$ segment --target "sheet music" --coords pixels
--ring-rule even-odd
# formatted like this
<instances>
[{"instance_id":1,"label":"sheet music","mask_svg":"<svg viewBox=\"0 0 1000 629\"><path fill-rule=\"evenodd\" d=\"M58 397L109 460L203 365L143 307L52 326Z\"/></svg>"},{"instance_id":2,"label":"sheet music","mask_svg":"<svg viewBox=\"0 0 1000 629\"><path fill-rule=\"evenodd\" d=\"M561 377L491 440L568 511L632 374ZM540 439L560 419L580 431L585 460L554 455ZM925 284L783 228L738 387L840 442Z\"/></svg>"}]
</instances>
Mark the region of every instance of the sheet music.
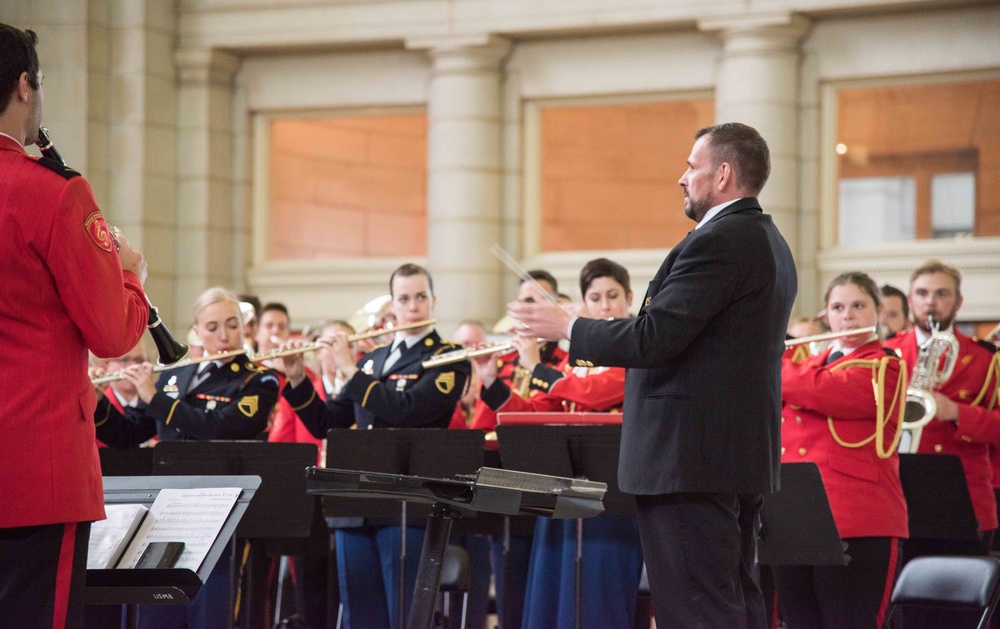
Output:
<instances>
[{"instance_id":1,"label":"sheet music","mask_svg":"<svg viewBox=\"0 0 1000 629\"><path fill-rule=\"evenodd\" d=\"M119 568L134 568L145 547L151 542L164 541L182 541L186 546L174 567L197 571L204 560L242 491L240 488L193 488L189 489L161 489L133 542L126 551L118 565Z\"/></svg>"},{"instance_id":2,"label":"sheet music","mask_svg":"<svg viewBox=\"0 0 1000 629\"><path fill-rule=\"evenodd\" d=\"M113 569L149 510L142 504L110 504L105 506L106 519L92 523L89 541L87 569Z\"/></svg>"}]
</instances>

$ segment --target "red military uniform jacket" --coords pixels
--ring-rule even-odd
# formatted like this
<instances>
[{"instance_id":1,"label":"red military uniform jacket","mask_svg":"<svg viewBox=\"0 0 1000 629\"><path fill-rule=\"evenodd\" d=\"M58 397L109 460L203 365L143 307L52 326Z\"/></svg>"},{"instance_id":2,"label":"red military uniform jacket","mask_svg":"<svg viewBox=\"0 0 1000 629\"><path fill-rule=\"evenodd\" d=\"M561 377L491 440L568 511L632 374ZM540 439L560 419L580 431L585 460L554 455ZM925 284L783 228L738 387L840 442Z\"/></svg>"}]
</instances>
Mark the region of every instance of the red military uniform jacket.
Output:
<instances>
[{"instance_id":1,"label":"red military uniform jacket","mask_svg":"<svg viewBox=\"0 0 1000 629\"><path fill-rule=\"evenodd\" d=\"M88 376L88 349L100 357L122 356L132 348L144 332L149 311L139 279L132 273L123 271L107 227L85 179L53 161L31 158L17 141L0 134L0 354L0 528L99 520L104 518L102 481L93 418L97 398Z\"/></svg>"},{"instance_id":2,"label":"red military uniform jacket","mask_svg":"<svg viewBox=\"0 0 1000 629\"><path fill-rule=\"evenodd\" d=\"M624 399L625 368L571 367L567 355L554 367L539 363L532 371L529 383L529 394L526 398L516 394L499 379L482 392L481 399L495 412L601 412L620 409Z\"/></svg>"},{"instance_id":3,"label":"red military uniform jacket","mask_svg":"<svg viewBox=\"0 0 1000 629\"><path fill-rule=\"evenodd\" d=\"M996 529L998 524L989 449L990 444L1000 444L1000 409L996 408L998 381L998 355L981 346L974 340L956 330L955 335L959 342L959 355L952 376L937 390L958 404L958 422L933 420L923 428L918 453L957 454L961 459L980 531ZM916 332L900 332L885 344L899 350L911 376L919 353Z\"/></svg>"},{"instance_id":4,"label":"red military uniform jacket","mask_svg":"<svg viewBox=\"0 0 1000 629\"><path fill-rule=\"evenodd\" d=\"M905 382L898 357L887 355L878 341L873 341L826 365L830 350L794 363L795 350L786 351L782 366L782 463L814 462L819 468L839 533L842 538L886 536L908 538L907 508L900 482L897 448L900 412L905 400ZM882 381L880 400L872 393L875 378ZM876 419L880 412L885 420L880 430Z\"/></svg>"},{"instance_id":5,"label":"red military uniform jacket","mask_svg":"<svg viewBox=\"0 0 1000 629\"><path fill-rule=\"evenodd\" d=\"M519 365L519 354L515 351L501 355L498 359L498 374L494 385L500 392L505 388L523 394L527 397L537 395L540 391L530 388L531 373ZM477 401L473 419L470 428L484 430L488 432L495 430L497 424L496 411L483 400L483 395L487 395L487 389L483 388ZM556 366L563 364L568 360L568 354L553 343L548 343L543 348L541 354L541 365ZM561 404L554 403L553 408L535 410L561 410Z\"/></svg>"},{"instance_id":6,"label":"red military uniform jacket","mask_svg":"<svg viewBox=\"0 0 1000 629\"><path fill-rule=\"evenodd\" d=\"M279 381L279 396L278 401L273 411L273 418L268 434L268 442L275 442L313 443L319 448L318 463L322 457L323 439L314 437L300 420L286 399L280 396L287 384L287 379L284 374L274 371ZM306 369L306 376L312 383L320 399L326 401L326 389L321 377L311 370Z\"/></svg>"}]
</instances>

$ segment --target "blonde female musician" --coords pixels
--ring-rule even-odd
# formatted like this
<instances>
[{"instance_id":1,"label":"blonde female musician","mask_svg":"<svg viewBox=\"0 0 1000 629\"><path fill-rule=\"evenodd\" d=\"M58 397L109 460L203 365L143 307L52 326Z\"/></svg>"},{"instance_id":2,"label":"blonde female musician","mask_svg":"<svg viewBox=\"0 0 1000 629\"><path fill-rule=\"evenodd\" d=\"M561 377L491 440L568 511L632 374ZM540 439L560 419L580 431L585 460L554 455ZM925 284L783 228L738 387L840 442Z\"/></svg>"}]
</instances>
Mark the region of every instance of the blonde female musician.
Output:
<instances>
[{"instance_id":1,"label":"blonde female musician","mask_svg":"<svg viewBox=\"0 0 1000 629\"><path fill-rule=\"evenodd\" d=\"M482 399L495 411L618 411L624 399L624 369L576 367L568 365L568 355L554 368L541 362L538 344L532 340L517 339L520 364L531 371L530 386L534 391L530 398L522 398L496 377L496 360L491 357L475 360L475 366L483 382ZM634 516L602 515L584 520L583 597L582 611L583 627L633 627L642 559L637 525ZM575 591L576 521L538 518L532 544L522 624L524 629L568 629L575 626ZM580 286L583 297L581 316L602 319L628 317L632 296L627 269L610 260L602 258L589 261L581 271Z\"/></svg>"},{"instance_id":2,"label":"blonde female musician","mask_svg":"<svg viewBox=\"0 0 1000 629\"><path fill-rule=\"evenodd\" d=\"M112 447L121 448L135 447L155 435L164 440L251 439L262 433L278 396L278 379L272 371L258 367L242 355L165 371L154 385L152 365L148 363L128 366L121 373L133 384L142 402L146 404L145 409L127 409L122 415L101 395L95 414L97 438ZM194 306L195 329L202 341L206 356L242 348L242 320L238 300L234 294L222 288L210 288L199 297Z\"/></svg>"},{"instance_id":3,"label":"blonde female musician","mask_svg":"<svg viewBox=\"0 0 1000 629\"><path fill-rule=\"evenodd\" d=\"M846 566L785 566L773 568L782 616L790 629L876 629L881 627L889 597L898 572L901 540L908 537L907 510L899 478L897 447L906 387L905 368L893 351L884 349L877 335L866 333L840 338L819 355L804 357L792 347L785 354L782 370L782 463L813 462L819 467L835 521L851 562ZM825 294L828 317L833 333L876 325L881 308L877 285L864 273L852 272L835 278Z\"/></svg>"}]
</instances>

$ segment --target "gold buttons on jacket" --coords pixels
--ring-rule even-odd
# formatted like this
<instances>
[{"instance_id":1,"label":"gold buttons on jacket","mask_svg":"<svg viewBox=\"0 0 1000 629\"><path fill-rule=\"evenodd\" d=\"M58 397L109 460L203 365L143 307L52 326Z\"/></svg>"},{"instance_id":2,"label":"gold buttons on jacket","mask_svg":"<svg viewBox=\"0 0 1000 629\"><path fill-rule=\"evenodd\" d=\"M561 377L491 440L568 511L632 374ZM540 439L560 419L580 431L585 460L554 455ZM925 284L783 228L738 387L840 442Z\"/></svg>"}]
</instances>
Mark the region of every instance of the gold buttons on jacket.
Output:
<instances>
[{"instance_id":1,"label":"gold buttons on jacket","mask_svg":"<svg viewBox=\"0 0 1000 629\"><path fill-rule=\"evenodd\" d=\"M795 419L796 422L801 424L802 423L802 419L801 416L796 416Z\"/></svg>"},{"instance_id":2,"label":"gold buttons on jacket","mask_svg":"<svg viewBox=\"0 0 1000 629\"><path fill-rule=\"evenodd\" d=\"M802 447L801 446L798 450L799 455L805 456L803 455L805 455L807 451L806 448Z\"/></svg>"},{"instance_id":3,"label":"gold buttons on jacket","mask_svg":"<svg viewBox=\"0 0 1000 629\"><path fill-rule=\"evenodd\" d=\"M963 435L959 438L962 440L966 442L970 443L972 442L972 438L967 435Z\"/></svg>"},{"instance_id":4,"label":"gold buttons on jacket","mask_svg":"<svg viewBox=\"0 0 1000 629\"><path fill-rule=\"evenodd\" d=\"M594 365L591 361L587 361L579 359L576 360L576 365L580 367L594 367Z\"/></svg>"},{"instance_id":5,"label":"gold buttons on jacket","mask_svg":"<svg viewBox=\"0 0 1000 629\"><path fill-rule=\"evenodd\" d=\"M944 447L940 444L935 444L934 449L935 452L938 453L942 452L943 448Z\"/></svg>"}]
</instances>

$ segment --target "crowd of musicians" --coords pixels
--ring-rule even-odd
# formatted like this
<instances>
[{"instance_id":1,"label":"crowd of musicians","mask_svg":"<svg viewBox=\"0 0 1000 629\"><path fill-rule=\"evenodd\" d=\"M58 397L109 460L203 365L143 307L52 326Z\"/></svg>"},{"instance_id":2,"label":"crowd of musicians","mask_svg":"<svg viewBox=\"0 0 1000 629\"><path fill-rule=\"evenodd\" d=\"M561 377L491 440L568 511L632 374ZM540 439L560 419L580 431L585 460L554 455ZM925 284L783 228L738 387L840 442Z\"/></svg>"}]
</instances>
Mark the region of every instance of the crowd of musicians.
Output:
<instances>
[{"instance_id":1,"label":"crowd of musicians","mask_svg":"<svg viewBox=\"0 0 1000 629\"><path fill-rule=\"evenodd\" d=\"M851 561L845 566L780 566L763 572L775 589L767 595L772 619L792 628L881 627L891 589L903 563L916 554L989 552L997 525L993 454L1000 445L1000 409L996 407L1000 356L989 342L968 337L954 326L962 300L960 271L931 260L913 272L908 292L882 286L863 272L844 273L827 286L822 314L791 321L788 338L834 332L842 335L824 343L789 343L782 364L782 463L811 462L818 465L836 525ZM207 357L248 347L247 353L166 371L156 379L143 343L122 357L93 366L91 376L117 371L123 378L99 389L95 423L99 444L125 449L164 440L252 439L311 442L321 446L329 428L375 429L403 427L483 430L491 439L500 412L620 412L624 394L625 369L570 363L565 346L512 336L509 350L427 368L424 361L461 347L488 347L490 334L480 322L463 322L450 343L431 325L386 333L372 341L351 342L355 329L345 321L320 321L292 341L287 308L275 303L253 307L228 290L212 287L196 300L191 336L197 351ZM473 558L470 627L485 627L491 574L500 626L539 629L575 627L576 522L539 518L532 532L503 536L465 536L460 540ZM399 571L400 522L354 519L329 520L337 566L328 572L321 559L296 556L293 561L301 626L326 627L327 597L339 598L343 627L398 627L398 591L412 592L416 566ZM585 627L634 627L643 559L634 517L607 514L583 521L582 615ZM957 455L962 462L982 541L977 548L921 539L908 544L908 515L899 475L900 440L913 452ZM902 421L908 383L926 340L940 333L954 335L959 351L952 374L934 391L936 418L922 430L918 444L905 441ZM561 299L578 316L600 319L628 317L634 294L626 268L602 257L586 264L579 277L580 302ZM436 300L431 273L408 263L391 274L389 304L376 325L420 324L433 318ZM163 605L142 610L142 627L220 626L229 614L226 575L221 575L189 609ZM553 275L538 269L518 285L518 302L561 298ZM306 344L316 349L262 361L252 357ZM406 545L419 549L423 533L417 521L406 529ZM325 574L336 574L337 583L325 583Z\"/></svg>"}]
</instances>

